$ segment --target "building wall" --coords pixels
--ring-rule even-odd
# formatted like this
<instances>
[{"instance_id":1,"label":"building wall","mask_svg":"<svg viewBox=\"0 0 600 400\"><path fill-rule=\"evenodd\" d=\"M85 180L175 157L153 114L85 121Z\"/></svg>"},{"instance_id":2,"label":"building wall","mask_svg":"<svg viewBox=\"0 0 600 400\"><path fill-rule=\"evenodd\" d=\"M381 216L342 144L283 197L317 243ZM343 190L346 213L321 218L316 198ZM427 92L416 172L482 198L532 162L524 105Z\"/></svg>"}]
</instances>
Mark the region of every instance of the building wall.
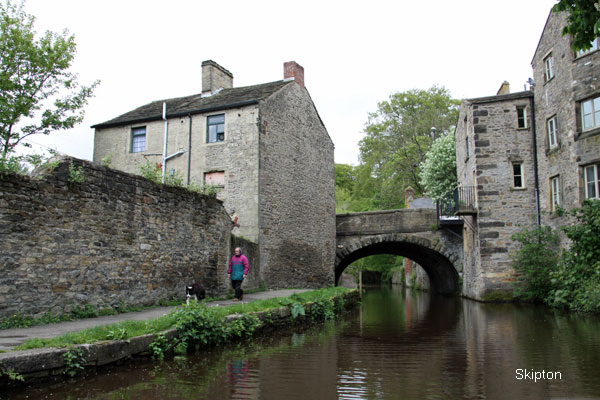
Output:
<instances>
[{"instance_id":1,"label":"building wall","mask_svg":"<svg viewBox=\"0 0 600 400\"><path fill-rule=\"evenodd\" d=\"M560 176L561 188L561 206L567 210L580 206L585 196L583 176L583 167L600 161L600 128L582 132L579 104L581 100L600 95L600 52L596 51L582 56L577 56L570 47L571 37L562 35L562 30L566 22L566 13L556 14L551 11L532 62L535 83L534 90L536 109L536 116L541 202L543 224L552 226L556 228L569 222L567 216L561 217L552 212L551 185L551 177ZM547 120L555 115L558 121L558 148L551 149L548 141ZM545 59L551 54L554 61L554 77L547 82L544 77Z\"/></svg>"},{"instance_id":2,"label":"building wall","mask_svg":"<svg viewBox=\"0 0 600 400\"><path fill-rule=\"evenodd\" d=\"M495 292L509 291L513 272L510 259L511 253L517 246L510 236L524 227L535 223L536 210L535 205L533 147L530 108L530 94L524 93L496 97L492 100L488 99L465 101L462 105L456 132L457 154L457 165L459 186L469 186L475 184L477 215L467 217L463 228L464 252L463 292L466 296L483 299ZM524 188L514 188L512 163L522 163L524 175ZM517 107L525 107L528 121L526 128L517 128ZM468 156L466 152L466 144L467 136L472 146Z\"/></svg>"},{"instance_id":3,"label":"building wall","mask_svg":"<svg viewBox=\"0 0 600 400\"><path fill-rule=\"evenodd\" d=\"M180 298L185 301L185 286L200 279L209 295L224 294L228 288L225 267L228 261L230 244L230 220L219 200L178 188L157 185L140 177L73 159L75 168L81 167L85 181L81 183L69 183L69 167L71 160L66 160L51 173L35 178L12 175L0 175L0 226L0 317L22 312L26 314L70 312L74 307L90 304L96 307L117 307L121 305L151 305L162 299Z\"/></svg>"},{"instance_id":4,"label":"building wall","mask_svg":"<svg viewBox=\"0 0 600 400\"><path fill-rule=\"evenodd\" d=\"M184 183L204 184L204 173L223 170L225 177L224 187L217 197L223 201L227 213L238 215L240 227L234 229L233 233L257 242L258 233L258 106L254 105L234 109L168 119L168 133L167 156L183 150L184 154L167 160L167 174L172 169L178 172L184 179ZM139 166L148 162L161 163L164 143L164 121L154 121L145 123L100 129L96 129L94 148L94 162L99 163L106 155L111 157L111 167L130 173L139 174ZM225 114L225 141L207 144L207 116ZM131 128L146 126L146 152L131 153ZM192 139L190 152L190 125ZM188 177L188 162L190 173Z\"/></svg>"},{"instance_id":5,"label":"building wall","mask_svg":"<svg viewBox=\"0 0 600 400\"><path fill-rule=\"evenodd\" d=\"M262 278L270 288L278 288L299 286L310 287L320 287L334 283L335 231L334 146L306 90L295 84L288 85L261 103L260 108L260 226L261 268Z\"/></svg>"}]
</instances>

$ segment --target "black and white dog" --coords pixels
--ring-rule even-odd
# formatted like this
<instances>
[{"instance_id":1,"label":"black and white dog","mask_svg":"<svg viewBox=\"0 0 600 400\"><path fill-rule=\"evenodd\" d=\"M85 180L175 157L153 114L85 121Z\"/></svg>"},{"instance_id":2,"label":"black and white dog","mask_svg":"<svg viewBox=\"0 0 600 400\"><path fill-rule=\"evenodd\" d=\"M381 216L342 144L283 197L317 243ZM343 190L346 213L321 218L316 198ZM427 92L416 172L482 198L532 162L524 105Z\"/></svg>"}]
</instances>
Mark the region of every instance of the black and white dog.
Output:
<instances>
[{"instance_id":1,"label":"black and white dog","mask_svg":"<svg viewBox=\"0 0 600 400\"><path fill-rule=\"evenodd\" d=\"M201 283L197 282L189 286L186 286L186 298L187 296L186 304L189 305L190 299L194 299L198 301L203 300L205 297L205 290Z\"/></svg>"}]
</instances>

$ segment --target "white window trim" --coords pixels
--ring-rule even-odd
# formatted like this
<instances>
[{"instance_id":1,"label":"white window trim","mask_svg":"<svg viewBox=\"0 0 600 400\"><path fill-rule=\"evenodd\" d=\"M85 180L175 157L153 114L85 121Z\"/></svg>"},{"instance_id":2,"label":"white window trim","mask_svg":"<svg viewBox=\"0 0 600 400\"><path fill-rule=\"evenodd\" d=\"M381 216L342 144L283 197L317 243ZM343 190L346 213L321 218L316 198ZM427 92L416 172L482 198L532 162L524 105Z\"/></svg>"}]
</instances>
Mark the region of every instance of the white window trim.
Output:
<instances>
[{"instance_id":1,"label":"white window trim","mask_svg":"<svg viewBox=\"0 0 600 400\"><path fill-rule=\"evenodd\" d=\"M521 162L514 162L512 163L511 163L513 179L513 188L516 189L522 189L526 188L525 184L525 180L523 163ZM521 186L516 186L515 182L515 178L520 175L521 182ZM520 173L519 175L515 174L515 166L519 166Z\"/></svg>"},{"instance_id":2,"label":"white window trim","mask_svg":"<svg viewBox=\"0 0 600 400\"><path fill-rule=\"evenodd\" d=\"M584 167L584 174L585 196L586 199L600 199L600 164L587 165L589 166ZM589 190L589 186L590 182L588 180L588 176L587 172L590 168L594 174L592 182L595 188L595 197L590 197Z\"/></svg>"},{"instance_id":3,"label":"white window trim","mask_svg":"<svg viewBox=\"0 0 600 400\"><path fill-rule=\"evenodd\" d=\"M597 37L590 43L592 46L590 49L586 50L578 50L576 54L577 57L583 56L591 53L597 51L600 47L600 41L598 37Z\"/></svg>"},{"instance_id":4,"label":"white window trim","mask_svg":"<svg viewBox=\"0 0 600 400\"><path fill-rule=\"evenodd\" d=\"M547 120L547 124L548 144L550 149L553 149L558 147L558 129L557 116L555 115Z\"/></svg>"},{"instance_id":5,"label":"white window trim","mask_svg":"<svg viewBox=\"0 0 600 400\"><path fill-rule=\"evenodd\" d=\"M560 176L556 176L552 178L551 179L551 211L555 211L557 207L555 206L559 206L561 205L560 192Z\"/></svg>"},{"instance_id":6,"label":"white window trim","mask_svg":"<svg viewBox=\"0 0 600 400\"><path fill-rule=\"evenodd\" d=\"M597 97L590 98L580 102L581 119L581 123L582 131L586 131L594 129L600 127L600 120L596 121L595 115L596 111L594 108L594 100L599 99L600 96L595 96ZM588 103L589 101L591 108L592 125L589 127L585 127L585 123L584 104Z\"/></svg>"},{"instance_id":7,"label":"white window trim","mask_svg":"<svg viewBox=\"0 0 600 400\"><path fill-rule=\"evenodd\" d=\"M551 80L554 76L554 65L552 53L551 53L544 58L544 76L545 82L547 82Z\"/></svg>"},{"instance_id":8,"label":"white window trim","mask_svg":"<svg viewBox=\"0 0 600 400\"><path fill-rule=\"evenodd\" d=\"M528 128L527 117L527 107L525 106L517 106L517 128L520 129L526 129ZM519 126L520 112L524 113L523 114L523 126Z\"/></svg>"}]
</instances>

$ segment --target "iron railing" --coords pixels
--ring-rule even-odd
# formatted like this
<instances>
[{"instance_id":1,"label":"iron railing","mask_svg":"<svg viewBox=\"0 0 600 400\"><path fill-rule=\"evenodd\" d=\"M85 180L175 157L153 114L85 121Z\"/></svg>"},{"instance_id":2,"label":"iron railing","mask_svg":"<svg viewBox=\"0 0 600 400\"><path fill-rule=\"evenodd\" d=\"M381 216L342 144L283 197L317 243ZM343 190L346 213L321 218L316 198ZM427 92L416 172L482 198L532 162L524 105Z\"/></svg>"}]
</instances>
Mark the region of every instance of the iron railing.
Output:
<instances>
[{"instance_id":1,"label":"iron railing","mask_svg":"<svg viewBox=\"0 0 600 400\"><path fill-rule=\"evenodd\" d=\"M438 220L450 217L455 217L461 215L476 214L475 193L475 186L463 186L456 189L453 194L453 199L445 200L437 202L437 212Z\"/></svg>"}]
</instances>

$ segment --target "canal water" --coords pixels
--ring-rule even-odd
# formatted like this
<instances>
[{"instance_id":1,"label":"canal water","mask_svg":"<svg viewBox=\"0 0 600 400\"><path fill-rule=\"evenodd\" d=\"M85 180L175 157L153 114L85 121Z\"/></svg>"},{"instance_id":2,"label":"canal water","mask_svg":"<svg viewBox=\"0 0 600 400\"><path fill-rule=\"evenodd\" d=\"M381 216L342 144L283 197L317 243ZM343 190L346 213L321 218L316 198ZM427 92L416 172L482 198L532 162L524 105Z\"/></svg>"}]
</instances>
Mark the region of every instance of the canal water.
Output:
<instances>
[{"instance_id":1,"label":"canal water","mask_svg":"<svg viewBox=\"0 0 600 400\"><path fill-rule=\"evenodd\" d=\"M600 317L584 316L555 311L541 306L505 304L485 304L454 297L433 296L392 286L365 292L361 306L341 320L305 329L293 329L276 337L258 339L158 364L144 363L111 369L97 375L43 388L26 390L9 396L16 399L275 399L527 399L600 398Z\"/></svg>"}]
</instances>

